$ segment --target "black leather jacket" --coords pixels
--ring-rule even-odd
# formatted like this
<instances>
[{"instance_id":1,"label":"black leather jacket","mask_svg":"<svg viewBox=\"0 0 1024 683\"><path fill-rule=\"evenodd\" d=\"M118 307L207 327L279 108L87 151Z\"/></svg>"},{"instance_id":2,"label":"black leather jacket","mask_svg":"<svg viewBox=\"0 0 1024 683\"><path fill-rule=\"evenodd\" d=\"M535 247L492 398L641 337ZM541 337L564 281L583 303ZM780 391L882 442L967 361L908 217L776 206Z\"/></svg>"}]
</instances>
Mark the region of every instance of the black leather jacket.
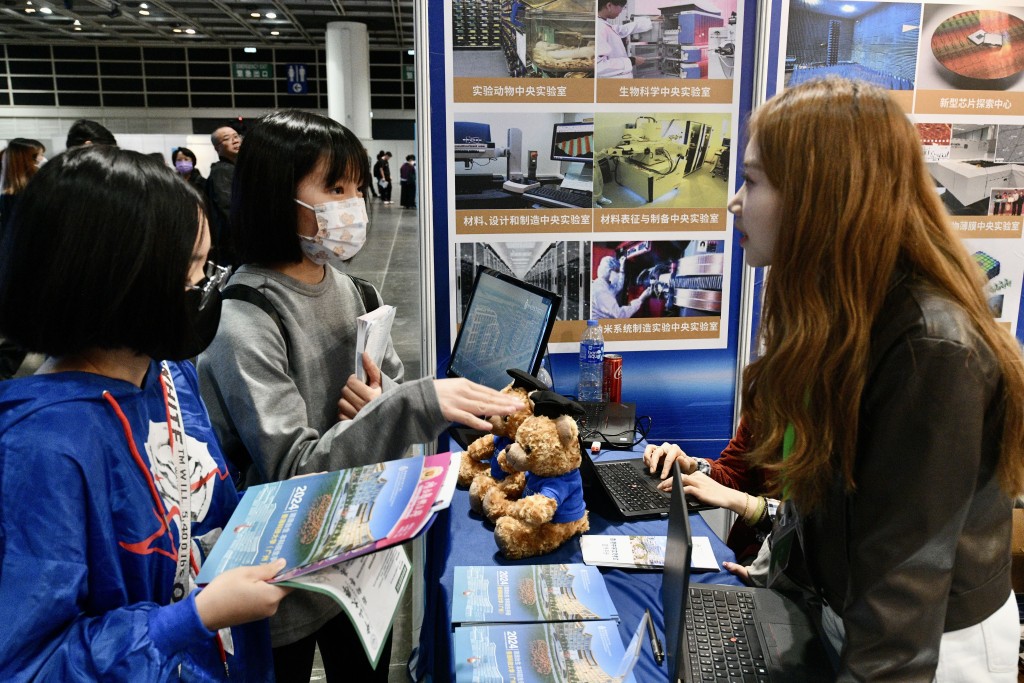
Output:
<instances>
[{"instance_id":1,"label":"black leather jacket","mask_svg":"<svg viewBox=\"0 0 1024 683\"><path fill-rule=\"evenodd\" d=\"M839 681L932 681L935 672L941 634L979 623L1003 605L1010 595L1011 500L1000 489L995 473L1004 421L1001 372L989 348L974 336L965 311L941 295L902 275L891 288L873 329L869 376L862 402L854 494L846 495L841 481L836 479L824 507L802 520L803 549L811 579L823 599L843 618L846 635Z\"/></svg>"}]
</instances>

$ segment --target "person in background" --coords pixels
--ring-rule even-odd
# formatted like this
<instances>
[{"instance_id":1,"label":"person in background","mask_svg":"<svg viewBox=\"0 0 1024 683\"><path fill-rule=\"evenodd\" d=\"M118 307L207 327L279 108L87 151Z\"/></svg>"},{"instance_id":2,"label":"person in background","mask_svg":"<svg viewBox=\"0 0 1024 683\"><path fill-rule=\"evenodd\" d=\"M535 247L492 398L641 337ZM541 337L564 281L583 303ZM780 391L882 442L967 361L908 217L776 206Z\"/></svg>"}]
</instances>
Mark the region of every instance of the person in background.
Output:
<instances>
[{"instance_id":1,"label":"person in background","mask_svg":"<svg viewBox=\"0 0 1024 683\"><path fill-rule=\"evenodd\" d=\"M189 148L183 147L179 147L174 151L173 158L174 166L179 175L201 194L205 196L206 192L206 180L196 167L197 159L195 154Z\"/></svg>"},{"instance_id":2,"label":"person in background","mask_svg":"<svg viewBox=\"0 0 1024 683\"><path fill-rule=\"evenodd\" d=\"M209 236L201 198L168 168L141 154L103 145L75 147L47 163L28 186L0 245L0 330L26 348L48 354L37 374L0 383L0 621L4 626L4 643L0 650L0 679L13 682L42 680L139 681L273 681L267 620L289 590L265 582L283 568L283 562L226 571L200 591L193 580L239 500L199 395L196 371L188 361L208 343L218 324L222 273L208 267ZM173 463L181 462L191 484L182 495ZM190 510L188 525L182 525L180 509ZM181 535L191 540L180 550Z\"/></svg>"},{"instance_id":3,"label":"person in background","mask_svg":"<svg viewBox=\"0 0 1024 683\"><path fill-rule=\"evenodd\" d=\"M29 181L45 161L45 147L40 141L24 138L15 138L10 141L0 157L0 238L2 238L13 211ZM0 381L13 377L27 356L28 351L0 335Z\"/></svg>"},{"instance_id":4,"label":"person in background","mask_svg":"<svg viewBox=\"0 0 1024 683\"><path fill-rule=\"evenodd\" d=\"M401 188L400 201L402 208L416 209L416 162L415 155L408 154L405 162L400 169L400 184Z\"/></svg>"},{"instance_id":5,"label":"person in background","mask_svg":"<svg viewBox=\"0 0 1024 683\"><path fill-rule=\"evenodd\" d=\"M640 17L631 22L619 24L610 23L620 16L627 4L627 0L597 0L597 37L595 77L602 78L634 78L634 66L640 66L646 63L647 59L641 56L629 57L623 41L632 34L651 30L652 21L646 17Z\"/></svg>"},{"instance_id":6,"label":"person in background","mask_svg":"<svg viewBox=\"0 0 1024 683\"><path fill-rule=\"evenodd\" d=\"M618 297L624 286L624 277L620 260L612 255L607 255L601 259L598 265L597 278L591 283L591 310L590 317L595 319L628 318L633 316L639 311L645 300L651 296L652 290L649 286L635 299L623 306L618 304Z\"/></svg>"},{"instance_id":7,"label":"person in background","mask_svg":"<svg viewBox=\"0 0 1024 683\"><path fill-rule=\"evenodd\" d=\"M383 204L391 204L392 187L389 161L392 153L381 150L377 156L377 160L373 168L373 174L377 187L377 192Z\"/></svg>"},{"instance_id":8,"label":"person in background","mask_svg":"<svg viewBox=\"0 0 1024 683\"><path fill-rule=\"evenodd\" d=\"M230 126L224 126L215 130L211 135L211 142L218 155L219 161L212 163L206 185L215 260L222 265L234 265L234 254L230 239L230 225L229 220L231 208L233 179L236 161L242 140L237 130Z\"/></svg>"},{"instance_id":9,"label":"person in background","mask_svg":"<svg viewBox=\"0 0 1024 683\"><path fill-rule=\"evenodd\" d=\"M69 130L66 140L66 149L84 145L107 145L116 146L117 142L114 136L107 128L95 121L84 119L79 119L73 123Z\"/></svg>"},{"instance_id":10,"label":"person in background","mask_svg":"<svg viewBox=\"0 0 1024 683\"><path fill-rule=\"evenodd\" d=\"M266 310L247 301L226 300L215 340L199 359L200 386L216 432L228 456L243 467L250 461L243 480L249 485L280 480L296 475L351 467L400 458L412 444L434 440L453 420L486 431L491 424L474 415L507 415L522 407L517 400L466 380L426 378L400 384L405 372L390 340L379 368L364 354L367 383L355 379L356 318L383 302L371 284L353 279L337 268L359 251L367 236L365 189L371 180L364 147L351 131L325 116L287 109L264 116L249 132L238 156L232 222L240 264L229 283L254 288L279 315L284 333ZM309 681L315 646L319 644L328 680L386 680L391 645L386 646L377 672L369 665L348 617L337 603L325 595L303 591L289 598L271 623L277 681Z\"/></svg>"},{"instance_id":11,"label":"person in background","mask_svg":"<svg viewBox=\"0 0 1024 683\"><path fill-rule=\"evenodd\" d=\"M887 91L859 82L830 77L787 89L753 112L744 160L744 184L728 204L749 266L772 266L765 280L760 328L763 352L743 373L742 402L754 444L745 457L764 472L784 504L773 534L772 562L823 598L822 627L841 658L838 680L957 681L961 680L1016 681L1019 616L1009 580L1012 499L1024 489L1024 371L1019 345L992 317L983 287L984 277L953 228L928 173L916 129Z\"/></svg>"}]
</instances>

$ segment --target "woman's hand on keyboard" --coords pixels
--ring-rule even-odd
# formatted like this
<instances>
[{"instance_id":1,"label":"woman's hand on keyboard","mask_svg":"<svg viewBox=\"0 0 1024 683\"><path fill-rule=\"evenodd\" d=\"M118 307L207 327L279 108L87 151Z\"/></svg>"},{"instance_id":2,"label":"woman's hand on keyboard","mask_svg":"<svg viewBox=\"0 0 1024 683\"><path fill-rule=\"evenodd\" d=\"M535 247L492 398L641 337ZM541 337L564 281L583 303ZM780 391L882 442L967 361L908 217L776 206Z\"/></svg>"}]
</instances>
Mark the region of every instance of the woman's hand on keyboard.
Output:
<instances>
[{"instance_id":1,"label":"woman's hand on keyboard","mask_svg":"<svg viewBox=\"0 0 1024 683\"><path fill-rule=\"evenodd\" d=\"M649 445L645 448L643 459L651 474L656 474L660 468L660 479L666 479L672 471L672 462L679 460L681 471L685 474L689 474L697 470L696 460L687 455L679 446L665 442L659 446ZM672 486L669 482L669 488L664 490L669 490Z\"/></svg>"}]
</instances>

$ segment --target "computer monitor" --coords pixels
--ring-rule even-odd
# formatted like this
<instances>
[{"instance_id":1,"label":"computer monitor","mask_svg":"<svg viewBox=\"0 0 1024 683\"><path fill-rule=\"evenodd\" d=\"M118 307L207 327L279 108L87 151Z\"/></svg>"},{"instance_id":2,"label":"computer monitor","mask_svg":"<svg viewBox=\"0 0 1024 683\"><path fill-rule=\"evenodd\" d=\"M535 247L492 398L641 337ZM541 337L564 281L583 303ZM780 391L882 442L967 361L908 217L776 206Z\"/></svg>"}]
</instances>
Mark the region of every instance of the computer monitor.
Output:
<instances>
[{"instance_id":1,"label":"computer monitor","mask_svg":"<svg viewBox=\"0 0 1024 683\"><path fill-rule=\"evenodd\" d=\"M560 306L560 296L492 269L481 267L478 271L469 303L454 345L446 373L450 377L463 377L498 390L511 382L506 370L514 368L536 375Z\"/></svg>"},{"instance_id":2,"label":"computer monitor","mask_svg":"<svg viewBox=\"0 0 1024 683\"><path fill-rule=\"evenodd\" d=\"M551 151L551 159L555 161L593 163L594 127L593 122L573 122L571 123L555 123L553 129Z\"/></svg>"},{"instance_id":3,"label":"computer monitor","mask_svg":"<svg viewBox=\"0 0 1024 683\"><path fill-rule=\"evenodd\" d=\"M551 160L571 163L564 176L561 188L591 192L593 187L593 160L594 126L593 122L554 123L551 150Z\"/></svg>"}]
</instances>

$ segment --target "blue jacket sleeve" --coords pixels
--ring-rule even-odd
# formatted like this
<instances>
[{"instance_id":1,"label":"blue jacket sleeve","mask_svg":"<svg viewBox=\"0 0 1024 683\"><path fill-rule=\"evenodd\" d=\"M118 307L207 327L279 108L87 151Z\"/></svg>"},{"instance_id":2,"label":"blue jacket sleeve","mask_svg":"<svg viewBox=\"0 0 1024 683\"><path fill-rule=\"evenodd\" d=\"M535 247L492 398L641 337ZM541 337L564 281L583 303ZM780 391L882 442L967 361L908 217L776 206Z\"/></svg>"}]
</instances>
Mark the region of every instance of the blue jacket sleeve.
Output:
<instances>
[{"instance_id":1,"label":"blue jacket sleeve","mask_svg":"<svg viewBox=\"0 0 1024 683\"><path fill-rule=\"evenodd\" d=\"M0 444L0 621L4 644L0 649L0 681L161 681L177 675L177 665L184 650L212 637L199 620L193 597L174 605L160 606L150 601L132 600L116 555L105 551L112 547L111 511L99 510L97 501L89 500L85 474L71 458L44 456L25 445Z\"/></svg>"}]
</instances>

